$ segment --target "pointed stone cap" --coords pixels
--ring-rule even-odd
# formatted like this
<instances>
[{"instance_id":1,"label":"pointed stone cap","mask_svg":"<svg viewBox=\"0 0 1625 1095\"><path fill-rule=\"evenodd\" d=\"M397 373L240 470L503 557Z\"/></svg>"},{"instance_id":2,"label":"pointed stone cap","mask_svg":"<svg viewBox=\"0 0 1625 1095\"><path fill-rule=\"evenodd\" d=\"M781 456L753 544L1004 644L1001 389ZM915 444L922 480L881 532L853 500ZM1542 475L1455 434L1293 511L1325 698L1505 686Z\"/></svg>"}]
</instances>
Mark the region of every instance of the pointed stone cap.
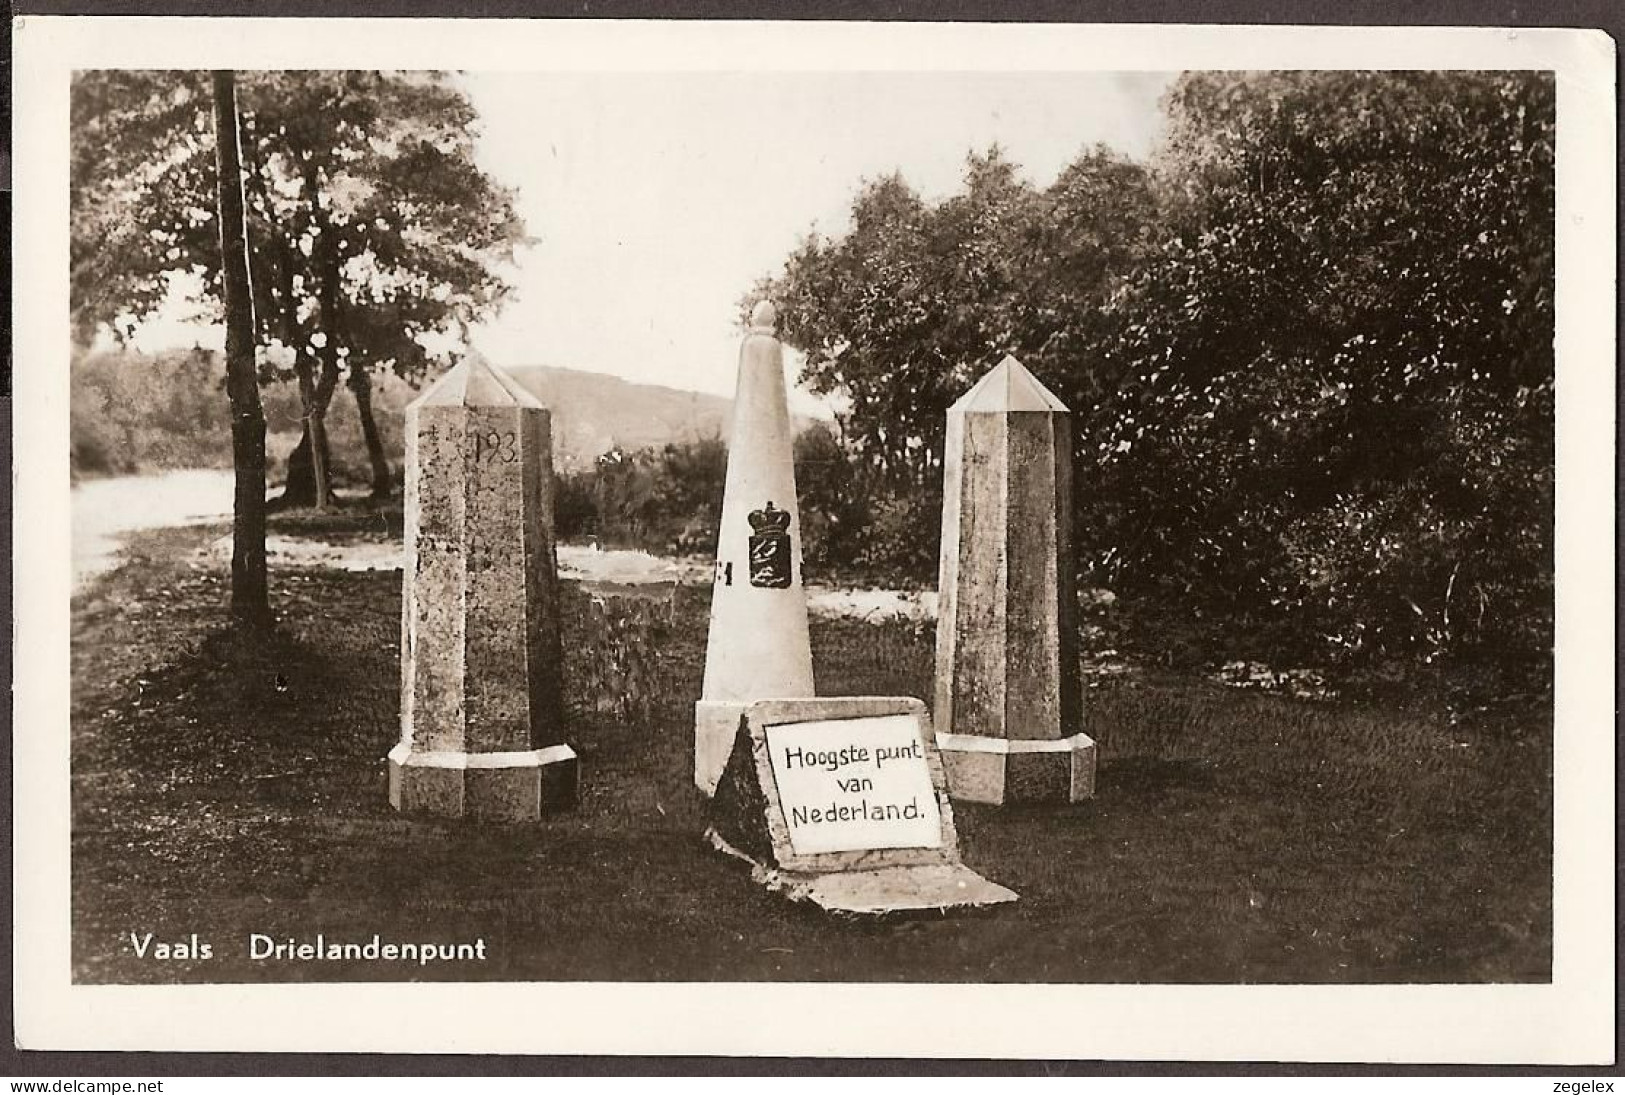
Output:
<instances>
[{"instance_id":1,"label":"pointed stone cap","mask_svg":"<svg viewBox=\"0 0 1625 1095\"><path fill-rule=\"evenodd\" d=\"M1027 412L1068 413L1068 408L1013 356L1007 354L1001 362L949 408L949 413L994 413Z\"/></svg>"},{"instance_id":2,"label":"pointed stone cap","mask_svg":"<svg viewBox=\"0 0 1625 1095\"><path fill-rule=\"evenodd\" d=\"M542 403L507 373L479 357L469 356L449 371L410 405L415 408L435 406L488 407L516 406L539 409L545 409Z\"/></svg>"},{"instance_id":3,"label":"pointed stone cap","mask_svg":"<svg viewBox=\"0 0 1625 1095\"><path fill-rule=\"evenodd\" d=\"M773 334L776 325L777 317L776 308L770 300L764 299L756 304L751 313L749 323L751 330L756 333Z\"/></svg>"}]
</instances>

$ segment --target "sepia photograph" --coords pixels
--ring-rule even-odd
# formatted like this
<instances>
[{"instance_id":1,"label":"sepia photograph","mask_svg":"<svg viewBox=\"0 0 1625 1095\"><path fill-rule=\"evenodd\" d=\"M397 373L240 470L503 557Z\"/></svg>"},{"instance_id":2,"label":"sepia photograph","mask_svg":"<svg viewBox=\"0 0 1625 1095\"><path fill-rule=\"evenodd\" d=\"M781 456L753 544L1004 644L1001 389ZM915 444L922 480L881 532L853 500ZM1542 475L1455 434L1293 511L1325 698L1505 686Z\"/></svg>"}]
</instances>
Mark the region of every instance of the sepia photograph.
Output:
<instances>
[{"instance_id":1,"label":"sepia photograph","mask_svg":"<svg viewBox=\"0 0 1625 1095\"><path fill-rule=\"evenodd\" d=\"M1612 695L1612 648L1579 650L1563 633L1564 537L1591 537L1581 570L1612 583L1612 467L1559 461L1570 436L1612 453L1612 281L1565 309L1559 258L1612 274L1613 193L1560 194L1560 121L1586 93L1612 186L1613 52L1579 33L1431 55L1244 49L1248 27L1207 44L1149 27L1077 64L995 43L974 66L975 27L945 28L941 59L819 66L789 25L599 25L482 66L456 30L433 65L435 26L398 22L401 49L298 48L298 21L266 21L268 50L144 48L61 27L42 130L64 162L29 192L56 214L39 359L18 361L18 420L35 413L60 477L49 543L48 629L19 632L17 680L51 679L50 716L17 722L60 770L62 828L18 848L20 904L31 853L50 863L60 993L104 986L234 986L246 999L289 983L554 985L551 1007L571 1008L570 985L704 992L937 990L963 1010L979 991L1309 991L1342 1007L1381 987L1453 1023L1448 987L1549 993L1565 986L1563 939L1584 943L1612 993L1612 883L1593 858L1560 879L1566 848L1612 839L1612 714L1564 700L1566 679L1592 699ZM825 29L908 53L916 27L845 24ZM638 61L670 36L707 45L690 65ZM1612 585L1592 593L1591 635L1612 644ZM1560 422L1565 391L1603 417ZM1557 1018L1527 1044L1568 1045ZM1560 495L1594 524L1560 523ZM18 497L19 556L33 520Z\"/></svg>"}]
</instances>

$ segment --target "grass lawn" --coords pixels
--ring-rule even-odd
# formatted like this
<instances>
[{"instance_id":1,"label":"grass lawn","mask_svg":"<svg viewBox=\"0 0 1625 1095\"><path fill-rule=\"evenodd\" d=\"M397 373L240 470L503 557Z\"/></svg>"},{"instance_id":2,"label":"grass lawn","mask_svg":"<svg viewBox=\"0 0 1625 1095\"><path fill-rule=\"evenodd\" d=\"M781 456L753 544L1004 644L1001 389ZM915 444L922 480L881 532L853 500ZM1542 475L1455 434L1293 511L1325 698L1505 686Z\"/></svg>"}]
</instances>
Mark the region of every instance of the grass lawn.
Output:
<instances>
[{"instance_id":1,"label":"grass lawn","mask_svg":"<svg viewBox=\"0 0 1625 1095\"><path fill-rule=\"evenodd\" d=\"M1089 690L1088 730L1102 746L1096 799L1072 808L955 806L965 861L1022 896L1018 904L980 915L863 922L832 920L768 894L704 843L701 805L690 784L692 709L702 679L708 590L682 587L592 597L569 585L565 641L572 741L583 761L579 807L538 824L510 826L401 818L388 806L385 754L398 738L399 573L278 572L271 576L280 629L261 652L240 648L225 629L226 575L187 559L222 527L138 534L121 565L73 602L73 954L79 982L350 980L775 980L1063 982L1432 982L1549 980L1551 956L1551 723L1549 706L1454 727L1443 715L1277 699L1180 678L1105 679ZM814 620L813 641L820 691L931 696L932 635L914 625ZM248 933L303 939L487 941L486 962L407 963L250 961ZM387 518L351 513L276 516L272 530L337 538L398 532ZM180 942L195 933L214 948L210 961L136 958L129 933Z\"/></svg>"}]
</instances>

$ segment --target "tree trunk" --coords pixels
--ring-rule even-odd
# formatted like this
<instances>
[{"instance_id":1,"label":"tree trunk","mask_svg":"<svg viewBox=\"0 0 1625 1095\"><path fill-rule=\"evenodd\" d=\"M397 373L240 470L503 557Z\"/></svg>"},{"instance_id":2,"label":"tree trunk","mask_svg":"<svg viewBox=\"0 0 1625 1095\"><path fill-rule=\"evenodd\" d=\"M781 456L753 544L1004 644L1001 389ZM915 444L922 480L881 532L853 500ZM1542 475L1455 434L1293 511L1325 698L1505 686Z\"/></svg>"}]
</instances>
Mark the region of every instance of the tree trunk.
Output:
<instances>
[{"instance_id":1,"label":"tree trunk","mask_svg":"<svg viewBox=\"0 0 1625 1095\"><path fill-rule=\"evenodd\" d=\"M304 427L300 443L289 457L285 487L278 501L280 506L313 506L321 511L334 502L329 470L332 466L331 450L325 428L325 415L337 386L338 366L336 355L323 353L320 370L307 397L304 378L300 380ZM325 332L329 346L333 345L335 336L330 329Z\"/></svg>"},{"instance_id":2,"label":"tree trunk","mask_svg":"<svg viewBox=\"0 0 1625 1095\"><path fill-rule=\"evenodd\" d=\"M327 400L322 400L320 406L312 408L306 421L305 436L309 443L308 450L311 460L312 491L314 507L318 510L325 510L333 501L329 471L330 463L330 450L325 429L326 404L330 399L330 394Z\"/></svg>"},{"instance_id":3,"label":"tree trunk","mask_svg":"<svg viewBox=\"0 0 1625 1095\"><path fill-rule=\"evenodd\" d=\"M332 499L330 449L326 442L324 429L320 431L323 443L311 449L312 419L317 407L316 363L309 349L309 342L298 318L299 302L295 287L295 262L293 250L286 237L273 223L268 234L268 244L274 255L275 293L268 294L279 321L279 337L294 353L294 367L301 402L302 438L299 447L290 455L287 478L283 492L276 501L276 507L311 506L321 509ZM274 218L274 207L264 177L249 164L248 179L268 219Z\"/></svg>"},{"instance_id":4,"label":"tree trunk","mask_svg":"<svg viewBox=\"0 0 1625 1095\"><path fill-rule=\"evenodd\" d=\"M331 399L332 385L327 385L325 397L321 382L310 382L308 389L306 375L299 376L303 423L301 440L288 457L286 477L283 492L277 500L279 508L308 506L324 511L334 500L331 483L332 455L325 427L325 412Z\"/></svg>"},{"instance_id":5,"label":"tree trunk","mask_svg":"<svg viewBox=\"0 0 1625 1095\"><path fill-rule=\"evenodd\" d=\"M277 499L277 508L304 507L316 506L317 495L311 448L311 435L307 427L298 444L287 459L287 476L282 494ZM332 467L331 453L329 448L324 454L326 466ZM326 436L324 431L322 445L327 450ZM327 501L333 501L330 494Z\"/></svg>"},{"instance_id":6,"label":"tree trunk","mask_svg":"<svg viewBox=\"0 0 1625 1095\"><path fill-rule=\"evenodd\" d=\"M303 434L300 445L308 460L308 484L299 484L296 488L294 457L290 455L287 480L282 497L283 504L314 505L318 510L325 509L331 498L330 468L331 463L324 422L317 417L317 383L312 362L302 346L295 349L295 368L301 400ZM295 492L304 496L297 503L292 496Z\"/></svg>"},{"instance_id":7,"label":"tree trunk","mask_svg":"<svg viewBox=\"0 0 1625 1095\"><path fill-rule=\"evenodd\" d=\"M388 500L392 494L393 476L375 419L371 397L372 389L370 372L358 362L352 362L349 369L348 383L355 400L371 467L372 495L373 500Z\"/></svg>"},{"instance_id":8,"label":"tree trunk","mask_svg":"<svg viewBox=\"0 0 1625 1095\"><path fill-rule=\"evenodd\" d=\"M336 231L325 215L318 176L314 165L308 165L306 171L317 235L315 244L320 272L318 295L321 329L324 339L319 349L320 373L305 414L305 432L302 441L311 457L312 483L311 493L317 509L323 509L332 502L331 487L325 469L331 466L330 452L325 429L325 416L340 378L340 284L341 268L335 236ZM316 470L322 467L322 480L316 479ZM293 469L290 462L290 480Z\"/></svg>"},{"instance_id":9,"label":"tree trunk","mask_svg":"<svg viewBox=\"0 0 1625 1095\"><path fill-rule=\"evenodd\" d=\"M265 423L255 367L253 306L249 270L234 75L230 70L212 72L216 145L218 216L220 226L222 279L226 321L226 368L235 477L234 499L231 613L237 621L260 626L270 619L266 562Z\"/></svg>"},{"instance_id":10,"label":"tree trunk","mask_svg":"<svg viewBox=\"0 0 1625 1095\"><path fill-rule=\"evenodd\" d=\"M293 505L314 505L315 509L324 510L333 503L333 447L327 443L327 409L333 400L333 391L338 385L338 366L334 365L332 375L328 375L328 364L323 360L321 377L310 377L311 370L307 360L305 369L299 370L299 400L304 427L297 446L288 456L288 478L276 503L284 509Z\"/></svg>"}]
</instances>

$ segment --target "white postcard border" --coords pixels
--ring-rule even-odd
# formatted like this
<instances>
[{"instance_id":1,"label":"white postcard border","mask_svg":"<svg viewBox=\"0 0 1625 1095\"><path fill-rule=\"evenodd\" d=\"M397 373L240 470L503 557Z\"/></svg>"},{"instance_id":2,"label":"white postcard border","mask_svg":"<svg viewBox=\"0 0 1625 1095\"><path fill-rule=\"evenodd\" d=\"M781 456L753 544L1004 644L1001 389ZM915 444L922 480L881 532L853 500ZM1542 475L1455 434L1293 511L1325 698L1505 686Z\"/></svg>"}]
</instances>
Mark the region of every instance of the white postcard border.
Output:
<instances>
[{"instance_id":1,"label":"white postcard border","mask_svg":"<svg viewBox=\"0 0 1625 1095\"><path fill-rule=\"evenodd\" d=\"M1465 29L924 24L354 20L316 35L303 19L24 17L14 21L14 586L14 864L16 1041L24 1048L660 1054L1578 1064L1611 1062L1614 1042L1614 696L1615 132L1614 42L1599 31ZM549 983L133 986L73 986L69 958L69 634L67 250L68 75L74 68L442 68L580 71L1138 70L1295 68L1556 70L1558 85L1557 679L1553 984L1544 985L1404 986L1252 986Z\"/></svg>"}]
</instances>

